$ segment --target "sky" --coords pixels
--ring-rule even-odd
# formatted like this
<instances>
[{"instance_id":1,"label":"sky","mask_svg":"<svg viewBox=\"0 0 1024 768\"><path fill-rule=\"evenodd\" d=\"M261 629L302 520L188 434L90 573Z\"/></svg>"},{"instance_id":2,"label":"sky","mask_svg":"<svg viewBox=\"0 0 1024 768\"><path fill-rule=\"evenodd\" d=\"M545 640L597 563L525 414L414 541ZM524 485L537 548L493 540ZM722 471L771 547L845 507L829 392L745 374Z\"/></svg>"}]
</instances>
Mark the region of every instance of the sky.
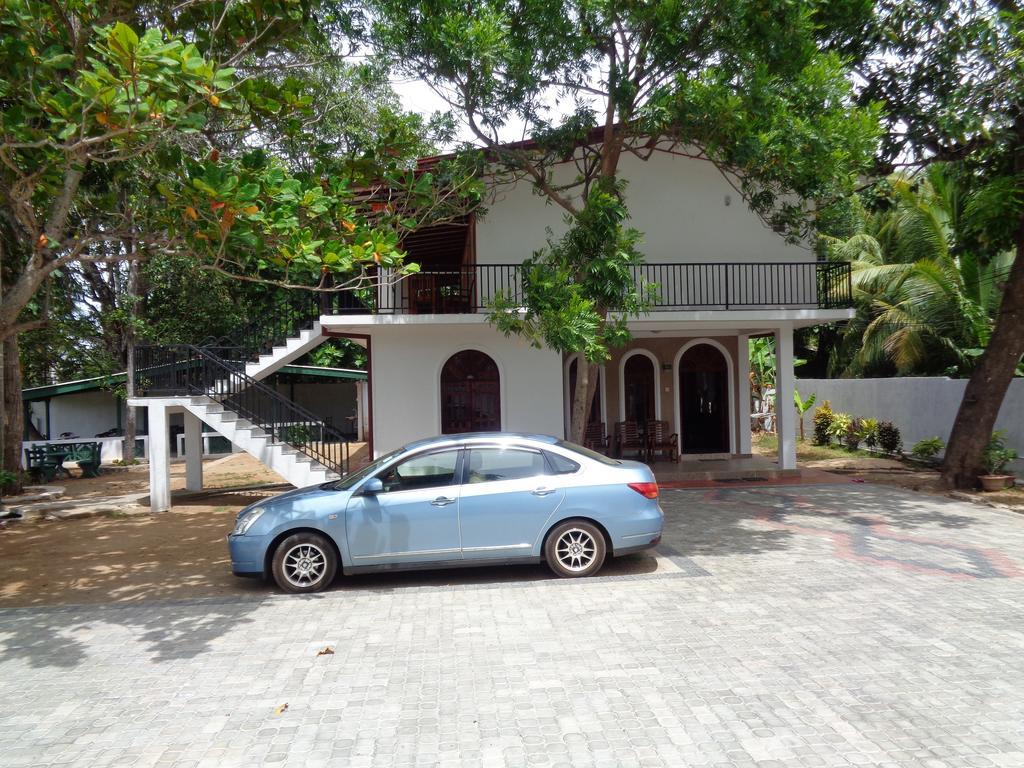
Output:
<instances>
[{"instance_id":1,"label":"sky","mask_svg":"<svg viewBox=\"0 0 1024 768\"><path fill-rule=\"evenodd\" d=\"M435 112L449 110L449 105L425 82L419 79L394 76L390 79L392 86L401 99L404 108L428 117ZM528 138L524 133L524 122L513 118L499 131L499 141L510 142ZM552 100L549 106L549 118L554 120L572 113L575 104L569 99L557 100L552 93ZM456 112L456 118L460 128L455 143L462 141L480 144L460 114ZM454 144L441 149L446 150L453 148Z\"/></svg>"}]
</instances>

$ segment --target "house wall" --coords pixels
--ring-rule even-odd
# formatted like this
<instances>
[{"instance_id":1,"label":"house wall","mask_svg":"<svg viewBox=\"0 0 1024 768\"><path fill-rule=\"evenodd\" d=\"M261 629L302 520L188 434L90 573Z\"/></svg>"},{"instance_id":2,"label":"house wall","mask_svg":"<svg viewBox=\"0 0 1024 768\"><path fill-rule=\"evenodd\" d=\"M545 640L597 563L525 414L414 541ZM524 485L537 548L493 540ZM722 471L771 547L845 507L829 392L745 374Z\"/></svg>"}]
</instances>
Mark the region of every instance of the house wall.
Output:
<instances>
[{"instance_id":1,"label":"house wall","mask_svg":"<svg viewBox=\"0 0 1024 768\"><path fill-rule=\"evenodd\" d=\"M939 377L899 377L868 379L799 379L796 386L804 398L815 393L817 405L827 398L833 409L863 418L875 418L893 423L900 429L905 451L909 452L912 446L920 440L937 436L945 442L949 437L968 380ZM997 419L996 428L1006 430L1008 444L1024 455L1024 379L1017 378L1012 381ZM1024 472L1024 460L1019 460L1012 466L1019 472ZM805 418L805 429L811 430L812 410Z\"/></svg>"},{"instance_id":2,"label":"house wall","mask_svg":"<svg viewBox=\"0 0 1024 768\"><path fill-rule=\"evenodd\" d=\"M644 233L639 248L648 263L698 262L815 261L813 253L806 248L786 243L782 237L764 225L711 163L658 151L647 161L625 154L620 161L621 177L628 181L626 199L631 215L629 225ZM548 227L556 237L565 231L564 209L535 194L531 184L525 181L495 189L487 214L476 222L476 259L479 264L517 264L545 245ZM556 171L555 181L569 182L576 171L574 164L561 164Z\"/></svg>"},{"instance_id":3,"label":"house wall","mask_svg":"<svg viewBox=\"0 0 1024 768\"><path fill-rule=\"evenodd\" d=\"M658 387L662 420L668 421L671 431L676 432L680 431L678 382L676 374L680 349L691 342L709 339L724 347L728 355L732 375L731 388L733 395L730 420L732 446L736 453L740 444L740 431L744 426L749 427L749 415L746 408L739 408L737 404L739 389L737 359L737 338L733 336L641 338L633 340L623 348L613 351L612 357L605 366L608 420L610 433L612 423L621 420L622 396L620 388L620 372L623 360L634 350L641 349L651 352L658 360ZM668 370L663 370L664 365L670 366Z\"/></svg>"},{"instance_id":4,"label":"house wall","mask_svg":"<svg viewBox=\"0 0 1024 768\"><path fill-rule=\"evenodd\" d=\"M60 395L50 399L50 437L55 440L64 432L69 432L83 438L90 437L113 428L125 421L125 404L108 391L101 390ZM44 401L34 401L29 404L31 421L42 435L46 436L46 406ZM118 419L119 410L121 414L120 423Z\"/></svg>"},{"instance_id":5,"label":"house wall","mask_svg":"<svg viewBox=\"0 0 1024 768\"><path fill-rule=\"evenodd\" d=\"M411 441L440 434L440 371L449 357L462 349L477 349L491 356L499 368L503 430L541 433L562 436L562 367L560 354L550 350L539 350L516 338L506 338L484 323L460 325L400 325L375 327L372 336L371 373L374 453L378 456Z\"/></svg>"}]
</instances>

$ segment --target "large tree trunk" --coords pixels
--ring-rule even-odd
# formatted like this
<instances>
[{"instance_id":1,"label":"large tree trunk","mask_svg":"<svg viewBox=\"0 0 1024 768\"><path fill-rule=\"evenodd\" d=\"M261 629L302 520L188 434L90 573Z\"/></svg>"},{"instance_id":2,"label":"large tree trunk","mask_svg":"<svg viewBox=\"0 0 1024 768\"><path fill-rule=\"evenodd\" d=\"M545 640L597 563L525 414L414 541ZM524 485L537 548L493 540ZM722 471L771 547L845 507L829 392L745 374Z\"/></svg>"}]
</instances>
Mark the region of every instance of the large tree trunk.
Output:
<instances>
[{"instance_id":1,"label":"large tree trunk","mask_svg":"<svg viewBox=\"0 0 1024 768\"><path fill-rule=\"evenodd\" d=\"M2 468L15 475L17 479L14 483L7 486L7 493L21 493L21 458L23 427L23 404L21 394L22 383L18 341L17 336L10 336L2 341L3 353L3 407L2 453Z\"/></svg>"},{"instance_id":2,"label":"large tree trunk","mask_svg":"<svg viewBox=\"0 0 1024 768\"><path fill-rule=\"evenodd\" d=\"M587 417L590 412L590 401L586 395L590 388L590 378L596 368L581 354L577 359L577 380L572 391L572 407L569 411L569 439L576 443L583 444L584 436L587 430Z\"/></svg>"},{"instance_id":3,"label":"large tree trunk","mask_svg":"<svg viewBox=\"0 0 1024 768\"><path fill-rule=\"evenodd\" d=\"M942 467L942 477L947 487L962 488L976 487L978 475L983 474L982 454L991 436L1000 409L1016 369L1024 353L1024 217L1018 228L1016 257L1004 290L999 312L992 335L967 385L952 431Z\"/></svg>"}]
</instances>

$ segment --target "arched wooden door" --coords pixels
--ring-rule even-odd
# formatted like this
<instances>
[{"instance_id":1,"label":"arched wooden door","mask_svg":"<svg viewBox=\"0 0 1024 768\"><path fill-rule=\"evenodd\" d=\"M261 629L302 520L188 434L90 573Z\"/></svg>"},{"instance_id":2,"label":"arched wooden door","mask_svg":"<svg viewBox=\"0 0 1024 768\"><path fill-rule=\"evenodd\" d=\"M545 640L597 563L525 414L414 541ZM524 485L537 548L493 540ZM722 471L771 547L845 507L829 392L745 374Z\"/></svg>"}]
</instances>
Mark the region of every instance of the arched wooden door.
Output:
<instances>
[{"instance_id":1,"label":"arched wooden door","mask_svg":"<svg viewBox=\"0 0 1024 768\"><path fill-rule=\"evenodd\" d=\"M679 366L681 433L681 453L701 454L708 453L726 453L730 452L729 429L728 375L728 364L722 352L711 344L697 344L686 351L680 359Z\"/></svg>"},{"instance_id":2,"label":"arched wooden door","mask_svg":"<svg viewBox=\"0 0 1024 768\"><path fill-rule=\"evenodd\" d=\"M625 420L643 424L656 417L655 399L657 395L656 378L657 373L654 363L645 354L633 354L624 362L623 375Z\"/></svg>"},{"instance_id":3,"label":"arched wooden door","mask_svg":"<svg viewBox=\"0 0 1024 768\"><path fill-rule=\"evenodd\" d=\"M501 429L500 382L498 367L491 357L477 350L464 350L450 357L442 368L440 384L441 388L442 434L450 434L481 431L496 431Z\"/></svg>"}]
</instances>

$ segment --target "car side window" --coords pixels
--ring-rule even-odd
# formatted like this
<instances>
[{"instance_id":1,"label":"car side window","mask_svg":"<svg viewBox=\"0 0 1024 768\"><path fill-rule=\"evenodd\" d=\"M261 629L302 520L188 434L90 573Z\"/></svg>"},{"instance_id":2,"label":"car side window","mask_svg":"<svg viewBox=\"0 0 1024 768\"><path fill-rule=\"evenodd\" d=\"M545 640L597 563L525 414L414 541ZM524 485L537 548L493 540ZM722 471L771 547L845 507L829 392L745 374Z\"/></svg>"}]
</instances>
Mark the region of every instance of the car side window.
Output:
<instances>
[{"instance_id":1,"label":"car side window","mask_svg":"<svg viewBox=\"0 0 1024 768\"><path fill-rule=\"evenodd\" d=\"M528 478L546 474L546 465L541 452L510 448L469 448L466 480L469 484Z\"/></svg>"},{"instance_id":2,"label":"car side window","mask_svg":"<svg viewBox=\"0 0 1024 768\"><path fill-rule=\"evenodd\" d=\"M546 451L545 454L554 474L558 475L575 473L580 468L580 464L561 455Z\"/></svg>"},{"instance_id":3,"label":"car side window","mask_svg":"<svg viewBox=\"0 0 1024 768\"><path fill-rule=\"evenodd\" d=\"M384 493L411 490L426 489L451 485L455 483L455 472L458 460L459 449L419 455L398 463L386 470L378 476L382 481Z\"/></svg>"}]
</instances>

